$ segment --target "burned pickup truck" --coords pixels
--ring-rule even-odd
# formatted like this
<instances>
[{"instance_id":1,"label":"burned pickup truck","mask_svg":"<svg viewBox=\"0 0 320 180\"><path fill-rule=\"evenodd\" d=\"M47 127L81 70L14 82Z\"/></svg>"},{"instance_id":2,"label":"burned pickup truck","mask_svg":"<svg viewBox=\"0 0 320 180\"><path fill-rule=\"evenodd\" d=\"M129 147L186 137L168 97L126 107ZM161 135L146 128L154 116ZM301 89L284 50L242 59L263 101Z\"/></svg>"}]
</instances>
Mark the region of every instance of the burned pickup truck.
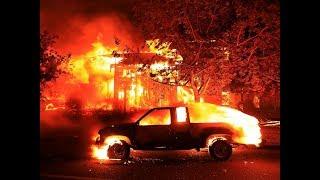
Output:
<instances>
[{"instance_id":1,"label":"burned pickup truck","mask_svg":"<svg viewBox=\"0 0 320 180\"><path fill-rule=\"evenodd\" d=\"M229 159L232 153L232 145L237 143L232 138L236 132L228 123L220 122L198 123L191 123L189 115L188 107L184 106L179 106L177 107L168 107L154 108L148 111L137 120L135 122L127 124L114 124L101 129L98 133L99 135L96 140L96 145L99 147L103 146L108 148L103 149L109 159L128 159L130 152L130 148L137 150L184 150L195 149L200 151L200 148L208 148L209 155L215 160L222 161Z\"/></svg>"}]
</instances>

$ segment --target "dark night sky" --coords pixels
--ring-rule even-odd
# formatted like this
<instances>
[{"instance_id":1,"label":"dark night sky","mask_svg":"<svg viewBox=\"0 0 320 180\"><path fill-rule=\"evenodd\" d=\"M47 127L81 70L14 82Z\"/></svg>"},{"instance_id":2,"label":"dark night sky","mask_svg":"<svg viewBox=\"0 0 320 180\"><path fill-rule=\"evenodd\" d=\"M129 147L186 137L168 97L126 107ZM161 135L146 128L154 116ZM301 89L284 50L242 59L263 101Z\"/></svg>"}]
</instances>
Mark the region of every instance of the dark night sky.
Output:
<instances>
[{"instance_id":1,"label":"dark night sky","mask_svg":"<svg viewBox=\"0 0 320 180\"><path fill-rule=\"evenodd\" d=\"M132 0L64 0L41 0L40 8L40 21L41 30L46 30L51 33L57 34L59 37L55 47L62 52L69 52L73 54L77 54L82 53L88 50L99 34L103 35L102 41L107 45L112 45L114 36L119 38L129 46L135 46L136 43L141 41L142 39L138 29L133 26L129 18L131 17L130 12L133 2Z\"/></svg>"}]
</instances>

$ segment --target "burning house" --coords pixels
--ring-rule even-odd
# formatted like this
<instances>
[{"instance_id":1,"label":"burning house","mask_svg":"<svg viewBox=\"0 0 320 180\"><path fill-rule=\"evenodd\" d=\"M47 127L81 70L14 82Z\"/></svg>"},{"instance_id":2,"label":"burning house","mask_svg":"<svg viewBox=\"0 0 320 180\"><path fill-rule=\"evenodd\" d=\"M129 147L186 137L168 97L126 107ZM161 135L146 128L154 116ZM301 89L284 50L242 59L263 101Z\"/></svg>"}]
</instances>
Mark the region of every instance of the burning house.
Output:
<instances>
[{"instance_id":1,"label":"burning house","mask_svg":"<svg viewBox=\"0 0 320 180\"><path fill-rule=\"evenodd\" d=\"M69 70L68 75L61 76L57 81L51 83L45 91L45 96L48 97L44 104L46 110L53 110L63 106L71 98L80 101L84 109L95 109L112 110L129 111L153 107L167 106L179 102L187 102L191 100L190 94L181 87L172 86L155 81L150 78L154 69L169 67L168 62L172 60L172 56L168 56L168 47L166 55L151 46L148 51L137 53L120 52L117 48L107 48L99 40L93 44L93 49L85 54L73 57L70 62L64 68Z\"/></svg>"},{"instance_id":2,"label":"burning house","mask_svg":"<svg viewBox=\"0 0 320 180\"><path fill-rule=\"evenodd\" d=\"M123 64L117 64L113 66L115 70L114 77L114 107L125 111L129 111L135 109L140 109L152 107L167 106L172 103L177 103L177 88L173 86L164 85L154 81L150 79L148 72L143 72L137 71L140 65L132 64L127 65Z\"/></svg>"}]
</instances>

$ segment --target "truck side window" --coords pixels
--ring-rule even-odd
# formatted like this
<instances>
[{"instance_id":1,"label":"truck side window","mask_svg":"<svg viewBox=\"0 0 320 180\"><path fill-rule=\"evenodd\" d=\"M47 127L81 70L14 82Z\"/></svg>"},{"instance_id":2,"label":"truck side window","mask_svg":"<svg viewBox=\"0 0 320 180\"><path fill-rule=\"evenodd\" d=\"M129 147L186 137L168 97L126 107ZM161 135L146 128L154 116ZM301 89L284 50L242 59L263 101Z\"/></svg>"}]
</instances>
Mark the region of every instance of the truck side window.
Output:
<instances>
[{"instance_id":1,"label":"truck side window","mask_svg":"<svg viewBox=\"0 0 320 180\"><path fill-rule=\"evenodd\" d=\"M170 109L158 109L154 110L142 119L139 123L140 126L157 125L170 125L171 121L170 114Z\"/></svg>"},{"instance_id":2,"label":"truck side window","mask_svg":"<svg viewBox=\"0 0 320 180\"><path fill-rule=\"evenodd\" d=\"M187 116L186 107L177 107L176 110L176 116L177 122L186 122L187 118Z\"/></svg>"}]
</instances>

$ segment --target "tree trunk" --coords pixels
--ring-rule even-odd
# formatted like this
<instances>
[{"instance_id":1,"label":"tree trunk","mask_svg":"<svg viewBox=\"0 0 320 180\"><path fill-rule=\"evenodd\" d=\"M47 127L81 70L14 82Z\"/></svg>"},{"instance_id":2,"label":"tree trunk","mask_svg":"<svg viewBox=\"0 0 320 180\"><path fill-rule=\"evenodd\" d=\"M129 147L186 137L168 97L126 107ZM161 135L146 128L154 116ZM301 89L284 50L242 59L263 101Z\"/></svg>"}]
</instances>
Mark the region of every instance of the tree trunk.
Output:
<instances>
[{"instance_id":1,"label":"tree trunk","mask_svg":"<svg viewBox=\"0 0 320 180\"><path fill-rule=\"evenodd\" d=\"M194 80L194 74L192 71L191 76L191 81L190 81L193 92L194 97L194 101L196 102L200 102L200 94L196 84Z\"/></svg>"},{"instance_id":2,"label":"tree trunk","mask_svg":"<svg viewBox=\"0 0 320 180\"><path fill-rule=\"evenodd\" d=\"M194 101L196 102L200 102L200 94L197 87L195 86L197 85L191 84L192 89L194 97Z\"/></svg>"},{"instance_id":3,"label":"tree trunk","mask_svg":"<svg viewBox=\"0 0 320 180\"><path fill-rule=\"evenodd\" d=\"M194 92L194 101L196 102L200 102L200 94L198 92Z\"/></svg>"},{"instance_id":4,"label":"tree trunk","mask_svg":"<svg viewBox=\"0 0 320 180\"><path fill-rule=\"evenodd\" d=\"M258 95L254 95L253 100L252 104L253 102L253 104L256 109L260 109L260 97Z\"/></svg>"},{"instance_id":5,"label":"tree trunk","mask_svg":"<svg viewBox=\"0 0 320 180\"><path fill-rule=\"evenodd\" d=\"M190 81L194 96L194 101L196 102L200 102L201 96L205 92L207 87L210 80L210 78L206 78L208 79L198 88L196 82L194 80L194 74L192 71L191 76L191 81Z\"/></svg>"}]
</instances>

